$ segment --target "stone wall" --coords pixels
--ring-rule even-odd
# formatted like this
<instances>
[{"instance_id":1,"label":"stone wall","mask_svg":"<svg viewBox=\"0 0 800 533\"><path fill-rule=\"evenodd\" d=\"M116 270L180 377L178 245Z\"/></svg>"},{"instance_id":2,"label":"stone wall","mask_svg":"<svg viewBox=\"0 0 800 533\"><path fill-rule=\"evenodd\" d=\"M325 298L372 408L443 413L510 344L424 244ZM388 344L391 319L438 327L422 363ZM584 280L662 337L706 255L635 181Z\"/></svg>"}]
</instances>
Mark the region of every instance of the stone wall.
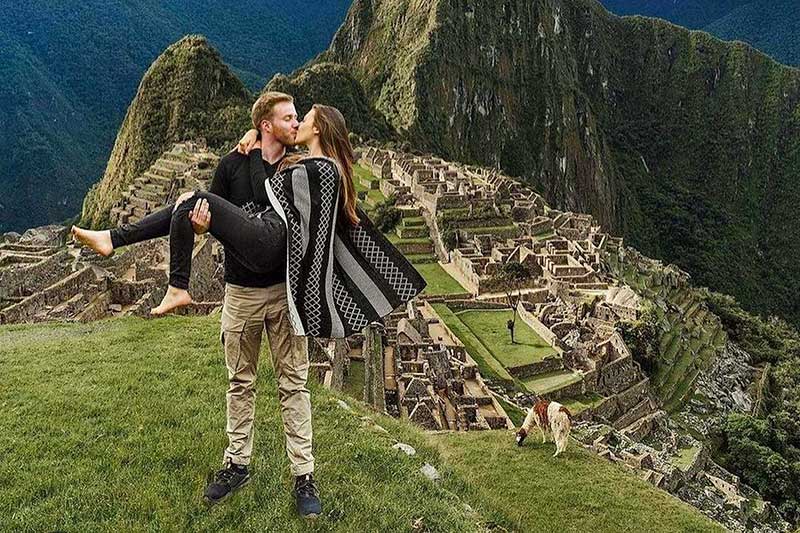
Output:
<instances>
[{"instance_id":1,"label":"stone wall","mask_svg":"<svg viewBox=\"0 0 800 533\"><path fill-rule=\"evenodd\" d=\"M601 365L597 370L598 374L597 386L598 390L606 394L616 394L629 387L639 374L638 369L634 365L633 357L626 357Z\"/></svg>"},{"instance_id":2,"label":"stone wall","mask_svg":"<svg viewBox=\"0 0 800 533\"><path fill-rule=\"evenodd\" d=\"M223 266L214 256L214 247L215 241L209 237L202 237L194 249L192 259L192 269L190 283L190 290L193 300L197 302L222 301L224 295Z\"/></svg>"},{"instance_id":3,"label":"stone wall","mask_svg":"<svg viewBox=\"0 0 800 533\"><path fill-rule=\"evenodd\" d=\"M0 323L13 323L30 321L38 313L48 306L53 306L65 301L81 291L84 286L97 282L97 277L92 267L86 267L47 288L28 297L16 304L5 309L0 315Z\"/></svg>"},{"instance_id":4,"label":"stone wall","mask_svg":"<svg viewBox=\"0 0 800 533\"><path fill-rule=\"evenodd\" d=\"M581 396L585 393L585 388L584 381L582 380L574 383L548 393L541 395L546 399L558 401L567 398L573 398Z\"/></svg>"},{"instance_id":5,"label":"stone wall","mask_svg":"<svg viewBox=\"0 0 800 533\"><path fill-rule=\"evenodd\" d=\"M0 270L0 298L5 298L19 296L28 296L35 292L43 290L64 277L71 271L71 257L65 249L43 259L38 263L10 267Z\"/></svg>"},{"instance_id":6,"label":"stone wall","mask_svg":"<svg viewBox=\"0 0 800 533\"><path fill-rule=\"evenodd\" d=\"M509 373L513 376L519 379L522 379L549 372L561 370L564 368L562 356L551 356L539 361L525 365L508 368Z\"/></svg>"},{"instance_id":7,"label":"stone wall","mask_svg":"<svg viewBox=\"0 0 800 533\"><path fill-rule=\"evenodd\" d=\"M551 346L553 346L557 351L561 352L560 346L557 336L531 313L525 309L521 302L517 307L517 311L520 318L543 339Z\"/></svg>"}]
</instances>

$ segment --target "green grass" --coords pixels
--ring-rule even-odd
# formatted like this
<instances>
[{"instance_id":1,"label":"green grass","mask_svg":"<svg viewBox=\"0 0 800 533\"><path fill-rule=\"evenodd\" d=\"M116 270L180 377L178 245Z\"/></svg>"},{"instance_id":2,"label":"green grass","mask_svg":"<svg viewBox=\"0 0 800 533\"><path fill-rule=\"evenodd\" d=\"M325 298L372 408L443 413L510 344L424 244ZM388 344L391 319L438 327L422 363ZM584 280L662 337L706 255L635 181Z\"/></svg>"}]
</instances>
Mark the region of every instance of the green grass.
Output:
<instances>
[{"instance_id":1,"label":"green grass","mask_svg":"<svg viewBox=\"0 0 800 533\"><path fill-rule=\"evenodd\" d=\"M352 411L339 408L336 395L311 382L316 470L325 512L317 521L308 524L295 516L274 378L267 351L263 352L257 402L257 427L251 484L225 503L209 510L200 502L206 474L219 467L225 442L224 428L226 377L218 336L218 316L204 317L169 317L161 320L115 319L88 324L0 326L0 423L6 431L0 432L0 531L342 531L477 531L496 526L508 530L599 531L710 531L714 526L698 512L614 466L574 446L560 460L551 460L552 444L514 447L508 431L429 436L410 424L370 412L362 403L348 398ZM417 471L425 461L435 465L443 479L432 484ZM418 453L411 458L390 448L396 440L413 445ZM389 435L370 429L375 422L387 430Z\"/></svg>"},{"instance_id":2,"label":"green grass","mask_svg":"<svg viewBox=\"0 0 800 533\"><path fill-rule=\"evenodd\" d=\"M434 303L432 306L440 317L449 328L459 339L464 345L467 351L476 362L482 375L491 378L513 383L514 379L508 372L504 366L498 361L476 335L460 319L446 304Z\"/></svg>"},{"instance_id":3,"label":"green grass","mask_svg":"<svg viewBox=\"0 0 800 533\"><path fill-rule=\"evenodd\" d=\"M349 372L345 379L344 392L353 398L361 400L363 398L363 394L365 381L365 370L363 361L355 360L350 360Z\"/></svg>"},{"instance_id":4,"label":"green grass","mask_svg":"<svg viewBox=\"0 0 800 533\"><path fill-rule=\"evenodd\" d=\"M692 447L687 448L682 448L678 449L678 452L673 463L679 468L684 471L688 470L697 455L701 451L700 448Z\"/></svg>"},{"instance_id":5,"label":"green grass","mask_svg":"<svg viewBox=\"0 0 800 533\"><path fill-rule=\"evenodd\" d=\"M588 395L581 396L574 398L560 400L560 402L568 408L573 414L577 414L591 407L595 407L605 400L602 396L595 394L590 394Z\"/></svg>"},{"instance_id":6,"label":"green grass","mask_svg":"<svg viewBox=\"0 0 800 533\"><path fill-rule=\"evenodd\" d=\"M366 191L368 196L371 201L373 206L378 203L386 199L379 189L369 189L360 183L361 178L365 178L371 181L376 181L380 178L375 177L368 169L359 165L353 165L353 180L354 186L357 192ZM366 209L371 206L361 206Z\"/></svg>"},{"instance_id":7,"label":"green grass","mask_svg":"<svg viewBox=\"0 0 800 533\"><path fill-rule=\"evenodd\" d=\"M405 226L425 226L425 219L421 216L416 217L406 217L402 219L401 224Z\"/></svg>"},{"instance_id":8,"label":"green grass","mask_svg":"<svg viewBox=\"0 0 800 533\"><path fill-rule=\"evenodd\" d=\"M391 449L388 440L362 427L358 415L339 408L330 394L311 384L317 473L326 513L313 527L296 518L273 375L266 350L262 355L256 412L257 420L253 482L230 502L208 511L200 501L207 473L220 466L225 445L225 393L227 382L219 340L218 317L171 317L163 320L121 319L82 325L43 325L0 328L0 427L6 428L0 434L0 531L379 531L409 527L417 516L433 530L470 530L472 523L453 494L426 481L417 471L424 460L440 465L435 453L419 448L421 456L409 458ZM388 419L380 423L404 442L421 443L417 429Z\"/></svg>"},{"instance_id":9,"label":"green grass","mask_svg":"<svg viewBox=\"0 0 800 533\"><path fill-rule=\"evenodd\" d=\"M417 263L413 266L423 277L428 284L424 290L424 294L431 295L462 294L469 292L463 287L452 277L437 263Z\"/></svg>"},{"instance_id":10,"label":"green grass","mask_svg":"<svg viewBox=\"0 0 800 533\"><path fill-rule=\"evenodd\" d=\"M538 433L529 438L521 449L512 446L513 436L509 431L430 435L429 439L437 445L448 462L454 465L454 471L468 481L475 510L489 520L509 530L531 532L599 532L604 531L627 532L723 532L723 528L709 521L694 509L663 492L655 491L648 483L633 476L618 465L607 462L597 462L597 458L573 442L559 458L551 458L554 448L552 442L541 444Z\"/></svg>"},{"instance_id":11,"label":"green grass","mask_svg":"<svg viewBox=\"0 0 800 533\"><path fill-rule=\"evenodd\" d=\"M508 368L524 365L543 360L547 356L555 355L556 351L551 346L520 319L516 319L515 332L515 341L512 345L506 323L512 316L511 310L488 311L478 310L459 311L458 316L472 331L492 353L494 357Z\"/></svg>"},{"instance_id":12,"label":"green grass","mask_svg":"<svg viewBox=\"0 0 800 533\"><path fill-rule=\"evenodd\" d=\"M582 378L579 373L566 370L560 370L537 375L537 376L522 380L529 391L539 394L546 394L580 381Z\"/></svg>"},{"instance_id":13,"label":"green grass","mask_svg":"<svg viewBox=\"0 0 800 533\"><path fill-rule=\"evenodd\" d=\"M414 265L420 264L437 263L438 261L437 256L430 254L404 254L407 259Z\"/></svg>"},{"instance_id":14,"label":"green grass","mask_svg":"<svg viewBox=\"0 0 800 533\"><path fill-rule=\"evenodd\" d=\"M360 183L361 178L365 178L371 181L379 180L379 178L373 175L371 171L365 167L355 164L353 167L353 180L355 185L358 190L367 190Z\"/></svg>"},{"instance_id":15,"label":"green grass","mask_svg":"<svg viewBox=\"0 0 800 533\"><path fill-rule=\"evenodd\" d=\"M526 416L526 412L512 405L500 397L496 397L496 399L501 405L510 419L514 425L518 427L522 425Z\"/></svg>"},{"instance_id":16,"label":"green grass","mask_svg":"<svg viewBox=\"0 0 800 533\"><path fill-rule=\"evenodd\" d=\"M392 233L385 234L388 240L393 244L404 243L427 244L433 243L429 237L409 238L401 238L394 232L390 232Z\"/></svg>"}]
</instances>

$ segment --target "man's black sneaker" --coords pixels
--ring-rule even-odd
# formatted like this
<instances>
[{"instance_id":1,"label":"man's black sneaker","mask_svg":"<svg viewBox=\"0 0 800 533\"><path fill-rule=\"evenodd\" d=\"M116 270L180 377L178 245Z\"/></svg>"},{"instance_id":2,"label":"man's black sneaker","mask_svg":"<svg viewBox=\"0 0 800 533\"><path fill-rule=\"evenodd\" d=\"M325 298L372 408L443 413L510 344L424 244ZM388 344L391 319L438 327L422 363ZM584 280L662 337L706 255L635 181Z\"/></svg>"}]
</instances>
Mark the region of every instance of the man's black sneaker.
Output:
<instances>
[{"instance_id":1,"label":"man's black sneaker","mask_svg":"<svg viewBox=\"0 0 800 533\"><path fill-rule=\"evenodd\" d=\"M295 494L298 513L305 518L315 518L321 514L321 503L318 495L318 491L314 483L312 473L300 476L296 476L295 481Z\"/></svg>"},{"instance_id":2,"label":"man's black sneaker","mask_svg":"<svg viewBox=\"0 0 800 533\"><path fill-rule=\"evenodd\" d=\"M245 485L250 481L250 475L247 466L229 463L226 467L209 476L208 483L204 493L204 499L206 503L212 505L223 501L234 492Z\"/></svg>"}]
</instances>

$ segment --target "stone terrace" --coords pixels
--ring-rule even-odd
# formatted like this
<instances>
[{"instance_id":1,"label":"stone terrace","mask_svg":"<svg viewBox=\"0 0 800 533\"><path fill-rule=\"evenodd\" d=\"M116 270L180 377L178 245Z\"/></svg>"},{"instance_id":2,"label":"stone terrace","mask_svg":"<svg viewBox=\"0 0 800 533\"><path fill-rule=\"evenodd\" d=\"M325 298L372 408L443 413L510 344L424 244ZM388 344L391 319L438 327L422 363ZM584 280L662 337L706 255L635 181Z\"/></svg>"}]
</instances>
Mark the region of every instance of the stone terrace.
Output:
<instances>
[{"instance_id":1,"label":"stone terrace","mask_svg":"<svg viewBox=\"0 0 800 533\"><path fill-rule=\"evenodd\" d=\"M73 244L66 244L68 228L59 226L46 226L29 230L22 236L7 234L0 243L0 324L57 320L86 321L114 316L131 315L148 316L150 308L160 302L167 284L168 248L165 238L123 248L107 259ZM199 142L178 143L140 176L112 209L111 216L115 223L133 222L170 202L184 190L205 189L218 158ZM181 312L186 313L206 313L220 304L223 292L222 271L222 249L213 238L201 237L194 247L191 287L196 303Z\"/></svg>"}]
</instances>

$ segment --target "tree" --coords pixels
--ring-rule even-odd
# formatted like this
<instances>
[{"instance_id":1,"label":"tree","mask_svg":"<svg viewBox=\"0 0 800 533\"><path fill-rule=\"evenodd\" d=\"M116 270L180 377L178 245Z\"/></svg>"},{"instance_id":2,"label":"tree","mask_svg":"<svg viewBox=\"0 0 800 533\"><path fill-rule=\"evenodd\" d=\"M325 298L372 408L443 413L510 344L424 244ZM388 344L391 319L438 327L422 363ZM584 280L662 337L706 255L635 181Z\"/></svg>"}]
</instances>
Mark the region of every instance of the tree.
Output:
<instances>
[{"instance_id":1,"label":"tree","mask_svg":"<svg viewBox=\"0 0 800 533\"><path fill-rule=\"evenodd\" d=\"M507 325L510 335L512 344L515 344L514 335L514 331L517 314L517 309L521 296L521 290L525 284L532 276L530 269L525 265L517 261L506 261L494 277L495 283L502 287L506 295L508 304L512 311L512 318Z\"/></svg>"},{"instance_id":2,"label":"tree","mask_svg":"<svg viewBox=\"0 0 800 533\"><path fill-rule=\"evenodd\" d=\"M638 320L634 321L620 321L617 326L625 343L631 350L636 361L640 363L643 370L649 374L655 372L659 359L660 326L658 316L652 303L648 301L644 304Z\"/></svg>"},{"instance_id":3,"label":"tree","mask_svg":"<svg viewBox=\"0 0 800 533\"><path fill-rule=\"evenodd\" d=\"M393 231L397 225L401 222L402 217L402 213L396 206L396 197L392 194L390 197L376 205L371 218L374 224L381 232L386 233Z\"/></svg>"}]
</instances>

